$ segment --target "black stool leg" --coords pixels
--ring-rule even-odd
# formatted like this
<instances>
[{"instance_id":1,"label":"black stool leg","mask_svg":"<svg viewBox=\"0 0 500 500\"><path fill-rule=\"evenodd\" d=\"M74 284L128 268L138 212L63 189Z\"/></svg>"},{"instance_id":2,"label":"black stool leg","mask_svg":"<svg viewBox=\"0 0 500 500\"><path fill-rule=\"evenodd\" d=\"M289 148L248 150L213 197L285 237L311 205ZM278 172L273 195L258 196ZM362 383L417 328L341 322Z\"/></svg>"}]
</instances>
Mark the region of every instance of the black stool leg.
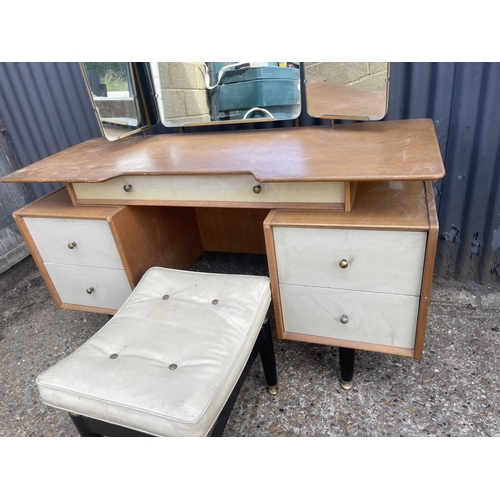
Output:
<instances>
[{"instance_id":1,"label":"black stool leg","mask_svg":"<svg viewBox=\"0 0 500 500\"><path fill-rule=\"evenodd\" d=\"M277 373L274 349L269 319L266 318L262 326L260 334L262 340L261 341L260 355L269 393L274 395L278 393L277 377Z\"/></svg>"},{"instance_id":2,"label":"black stool leg","mask_svg":"<svg viewBox=\"0 0 500 500\"><path fill-rule=\"evenodd\" d=\"M342 388L348 390L352 388L353 382L352 383L353 378L355 361L355 350L353 349L339 347L339 356L341 376L341 382Z\"/></svg>"},{"instance_id":3,"label":"black stool leg","mask_svg":"<svg viewBox=\"0 0 500 500\"><path fill-rule=\"evenodd\" d=\"M79 433L83 437L102 437L102 435L95 433L89 429L84 419L81 415L75 413L69 412L69 415L73 422Z\"/></svg>"}]
</instances>

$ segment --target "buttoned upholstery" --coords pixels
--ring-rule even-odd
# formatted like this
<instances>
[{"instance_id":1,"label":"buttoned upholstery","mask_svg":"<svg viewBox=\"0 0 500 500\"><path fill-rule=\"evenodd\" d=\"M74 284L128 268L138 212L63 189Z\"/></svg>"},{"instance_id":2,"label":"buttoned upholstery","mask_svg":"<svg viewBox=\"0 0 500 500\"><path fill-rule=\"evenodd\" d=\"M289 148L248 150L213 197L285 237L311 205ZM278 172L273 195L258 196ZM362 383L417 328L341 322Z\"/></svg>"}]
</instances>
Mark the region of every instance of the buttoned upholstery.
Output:
<instances>
[{"instance_id":1,"label":"buttoned upholstery","mask_svg":"<svg viewBox=\"0 0 500 500\"><path fill-rule=\"evenodd\" d=\"M202 273L159 268L151 268L145 275L125 303L111 320L80 348L38 377L37 382L42 400L45 404L99 420L158 436L205 436L209 432L237 382L253 348L267 313L271 299L270 285L267 277Z\"/></svg>"}]
</instances>

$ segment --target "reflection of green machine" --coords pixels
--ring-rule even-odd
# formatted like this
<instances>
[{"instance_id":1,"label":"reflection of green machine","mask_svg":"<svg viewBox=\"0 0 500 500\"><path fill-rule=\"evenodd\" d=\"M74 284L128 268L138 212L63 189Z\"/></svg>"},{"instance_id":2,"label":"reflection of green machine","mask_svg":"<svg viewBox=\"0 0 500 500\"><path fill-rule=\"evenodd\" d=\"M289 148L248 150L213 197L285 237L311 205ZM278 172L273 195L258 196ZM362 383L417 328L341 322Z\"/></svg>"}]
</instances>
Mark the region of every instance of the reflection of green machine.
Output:
<instances>
[{"instance_id":1,"label":"reflection of green machine","mask_svg":"<svg viewBox=\"0 0 500 500\"><path fill-rule=\"evenodd\" d=\"M218 117L215 119L224 120L237 120L261 118L292 119L300 115L300 104L299 63L227 63L217 62L212 65L212 79L219 83L215 88L217 99Z\"/></svg>"}]
</instances>

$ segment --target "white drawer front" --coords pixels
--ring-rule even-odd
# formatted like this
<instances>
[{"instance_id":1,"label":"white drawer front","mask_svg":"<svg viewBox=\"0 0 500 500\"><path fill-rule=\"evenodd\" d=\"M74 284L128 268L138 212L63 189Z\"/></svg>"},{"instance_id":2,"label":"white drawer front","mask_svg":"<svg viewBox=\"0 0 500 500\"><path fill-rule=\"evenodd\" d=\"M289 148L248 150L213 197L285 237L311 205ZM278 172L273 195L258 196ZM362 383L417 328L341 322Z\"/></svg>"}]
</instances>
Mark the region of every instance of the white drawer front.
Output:
<instances>
[{"instance_id":1,"label":"white drawer front","mask_svg":"<svg viewBox=\"0 0 500 500\"><path fill-rule=\"evenodd\" d=\"M45 263L66 264L108 268L123 269L123 265L119 255L110 229L107 220L101 220L42 218L24 217L26 224ZM76 243L75 247L71 250L68 245Z\"/></svg>"},{"instance_id":2,"label":"white drawer front","mask_svg":"<svg viewBox=\"0 0 500 500\"><path fill-rule=\"evenodd\" d=\"M132 291L124 270L95 268L79 266L73 266L46 264L46 268L63 303L104 308L109 309L118 309L121 307ZM93 288L92 294L87 293L87 289Z\"/></svg>"},{"instance_id":3,"label":"white drawer front","mask_svg":"<svg viewBox=\"0 0 500 500\"><path fill-rule=\"evenodd\" d=\"M337 229L300 228L274 227L274 234L279 282L282 283L390 293L416 295L420 293L427 233L423 232ZM339 265L343 260L347 261L347 267L343 268Z\"/></svg>"},{"instance_id":4,"label":"white drawer front","mask_svg":"<svg viewBox=\"0 0 500 500\"><path fill-rule=\"evenodd\" d=\"M252 175L175 175L173 176L133 176L116 178L102 183L74 183L73 187L79 200L138 200L184 202L213 202L258 203L285 202L320 203L344 203L344 182L288 182L258 183ZM257 195L253 189L258 185L261 189ZM128 192L123 189L127 185L133 186Z\"/></svg>"},{"instance_id":5,"label":"white drawer front","mask_svg":"<svg viewBox=\"0 0 500 500\"><path fill-rule=\"evenodd\" d=\"M399 347L414 348L419 302L419 297L369 292L362 292L300 286L280 285L284 326L285 331L295 333ZM345 314L348 323L344 324L340 320Z\"/></svg>"}]
</instances>

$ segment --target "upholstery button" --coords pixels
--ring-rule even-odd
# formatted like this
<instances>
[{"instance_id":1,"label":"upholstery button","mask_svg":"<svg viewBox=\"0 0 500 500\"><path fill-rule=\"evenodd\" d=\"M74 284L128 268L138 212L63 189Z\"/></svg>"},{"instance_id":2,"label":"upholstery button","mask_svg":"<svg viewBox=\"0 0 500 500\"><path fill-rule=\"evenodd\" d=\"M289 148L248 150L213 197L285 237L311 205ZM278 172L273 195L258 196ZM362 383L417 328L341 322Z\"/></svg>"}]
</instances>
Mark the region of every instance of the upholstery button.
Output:
<instances>
[{"instance_id":1,"label":"upholstery button","mask_svg":"<svg viewBox=\"0 0 500 500\"><path fill-rule=\"evenodd\" d=\"M169 299L169 295L165 295L161 298L163 298L163 300L165 300Z\"/></svg>"},{"instance_id":2,"label":"upholstery button","mask_svg":"<svg viewBox=\"0 0 500 500\"><path fill-rule=\"evenodd\" d=\"M111 355L110 356L111 359L116 359L118 356L119 355L115 353Z\"/></svg>"},{"instance_id":3,"label":"upholstery button","mask_svg":"<svg viewBox=\"0 0 500 500\"><path fill-rule=\"evenodd\" d=\"M218 299L214 299L212 302L213 305L217 305L219 303Z\"/></svg>"},{"instance_id":4,"label":"upholstery button","mask_svg":"<svg viewBox=\"0 0 500 500\"><path fill-rule=\"evenodd\" d=\"M177 368L177 364L170 364L169 367L170 370L175 370Z\"/></svg>"}]
</instances>

